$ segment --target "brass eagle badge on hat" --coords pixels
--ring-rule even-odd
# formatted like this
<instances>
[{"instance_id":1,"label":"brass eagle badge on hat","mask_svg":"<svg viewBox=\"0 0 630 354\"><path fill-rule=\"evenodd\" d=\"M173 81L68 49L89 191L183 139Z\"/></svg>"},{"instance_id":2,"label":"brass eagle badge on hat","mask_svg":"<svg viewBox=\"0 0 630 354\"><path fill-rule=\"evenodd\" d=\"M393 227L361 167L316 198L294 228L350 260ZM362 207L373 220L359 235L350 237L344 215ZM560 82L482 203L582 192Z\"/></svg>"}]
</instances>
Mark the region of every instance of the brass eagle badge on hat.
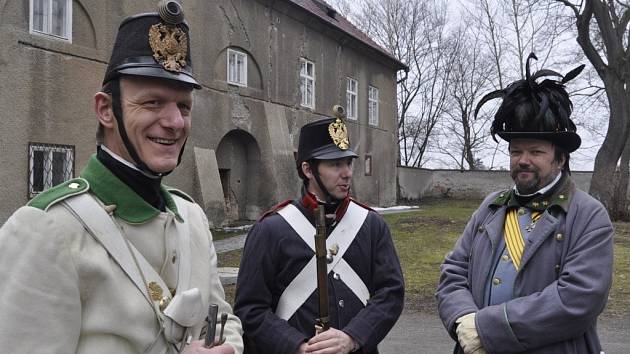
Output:
<instances>
[{"instance_id":1,"label":"brass eagle badge on hat","mask_svg":"<svg viewBox=\"0 0 630 354\"><path fill-rule=\"evenodd\" d=\"M149 43L152 50L154 59L163 66L166 70L179 73L186 65L186 60L188 49L188 41L185 32L176 26L162 24L161 22L150 27L149 32Z\"/></svg>"},{"instance_id":2,"label":"brass eagle badge on hat","mask_svg":"<svg viewBox=\"0 0 630 354\"><path fill-rule=\"evenodd\" d=\"M346 126L343 121L338 117L334 122L330 123L328 127L328 131L332 139L334 144L342 150L347 150L349 147L349 140Z\"/></svg>"}]
</instances>

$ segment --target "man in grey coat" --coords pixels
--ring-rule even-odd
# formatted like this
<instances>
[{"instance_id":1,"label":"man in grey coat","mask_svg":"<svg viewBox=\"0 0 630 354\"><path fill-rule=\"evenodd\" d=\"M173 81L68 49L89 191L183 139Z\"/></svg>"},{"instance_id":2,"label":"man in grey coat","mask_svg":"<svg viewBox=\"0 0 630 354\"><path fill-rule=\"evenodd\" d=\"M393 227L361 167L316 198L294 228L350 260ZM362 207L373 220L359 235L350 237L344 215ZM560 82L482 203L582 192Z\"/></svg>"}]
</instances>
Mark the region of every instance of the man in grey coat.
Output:
<instances>
[{"instance_id":1,"label":"man in grey coat","mask_svg":"<svg viewBox=\"0 0 630 354\"><path fill-rule=\"evenodd\" d=\"M529 62L536 57L532 54L528 59L526 78L485 96L478 105L477 110L488 100L501 97L503 101L495 116L491 132L509 142L510 168L515 186L509 190L496 192L487 197L473 215L462 235L441 266L441 275L436 295L439 314L449 334L457 341L454 353L600 353L601 348L596 329L597 317L604 309L612 279L613 249L613 228L607 213L602 204L576 187L570 177L569 154L579 147L581 140L570 117L572 106L564 85L582 71L583 65L564 76L552 71L542 70L530 75ZM546 76L555 76L561 79L540 79Z\"/></svg>"}]
</instances>

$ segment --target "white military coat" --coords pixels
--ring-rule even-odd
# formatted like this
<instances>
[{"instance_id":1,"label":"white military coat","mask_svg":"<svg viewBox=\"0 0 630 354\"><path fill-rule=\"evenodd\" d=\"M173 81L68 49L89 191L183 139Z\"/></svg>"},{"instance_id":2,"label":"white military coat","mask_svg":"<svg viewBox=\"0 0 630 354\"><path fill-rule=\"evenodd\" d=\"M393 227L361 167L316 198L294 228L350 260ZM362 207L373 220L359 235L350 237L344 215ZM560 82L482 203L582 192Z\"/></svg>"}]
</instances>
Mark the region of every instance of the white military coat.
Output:
<instances>
[{"instance_id":1,"label":"white military coat","mask_svg":"<svg viewBox=\"0 0 630 354\"><path fill-rule=\"evenodd\" d=\"M60 202L74 194L89 193L97 198L103 207L110 211L116 205L113 211L114 219L130 242L145 258L170 288L177 288L178 268L184 260L175 252L179 235L175 225L182 222L189 228L191 272L190 287L196 287L201 291L204 308L210 303L219 304L219 312L229 312L229 320L225 330L226 342L234 347L236 353L243 353L240 322L224 299L224 292L217 273L217 259L206 217L198 205L164 189L167 211L161 212L151 207L106 169L94 156L79 179L67 182L15 212L0 230L0 349L8 353L175 353L174 346L167 343L160 331L160 326L154 308L109 253ZM192 329L191 333L198 338L205 321L201 320ZM178 212L175 199L188 210L180 212L188 218L184 221Z\"/></svg>"}]
</instances>

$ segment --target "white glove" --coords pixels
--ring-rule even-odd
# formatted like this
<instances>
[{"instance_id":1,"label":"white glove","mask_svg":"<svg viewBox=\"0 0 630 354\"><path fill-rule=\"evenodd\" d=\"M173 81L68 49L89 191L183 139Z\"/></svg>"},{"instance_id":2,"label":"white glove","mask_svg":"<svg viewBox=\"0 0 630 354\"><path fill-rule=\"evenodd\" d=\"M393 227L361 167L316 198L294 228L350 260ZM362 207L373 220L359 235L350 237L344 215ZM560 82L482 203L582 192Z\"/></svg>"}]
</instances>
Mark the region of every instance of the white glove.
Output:
<instances>
[{"instance_id":1,"label":"white glove","mask_svg":"<svg viewBox=\"0 0 630 354\"><path fill-rule=\"evenodd\" d=\"M471 313L461 317L456 320L457 325L456 332L458 337L458 341L463 350L465 354L487 354L481 343L478 333L475 326L475 313Z\"/></svg>"}]
</instances>

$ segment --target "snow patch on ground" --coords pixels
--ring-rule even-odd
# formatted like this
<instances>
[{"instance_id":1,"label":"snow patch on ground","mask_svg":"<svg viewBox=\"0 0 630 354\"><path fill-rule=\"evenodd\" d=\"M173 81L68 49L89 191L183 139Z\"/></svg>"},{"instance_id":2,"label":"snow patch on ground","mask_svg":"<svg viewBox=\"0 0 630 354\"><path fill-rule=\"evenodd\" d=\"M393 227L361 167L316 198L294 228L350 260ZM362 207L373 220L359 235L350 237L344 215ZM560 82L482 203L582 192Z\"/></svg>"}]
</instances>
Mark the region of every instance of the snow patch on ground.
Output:
<instances>
[{"instance_id":1,"label":"snow patch on ground","mask_svg":"<svg viewBox=\"0 0 630 354\"><path fill-rule=\"evenodd\" d=\"M373 209L380 212L385 211L399 211L404 210L419 209L419 206L393 206L391 207L373 207Z\"/></svg>"}]
</instances>

